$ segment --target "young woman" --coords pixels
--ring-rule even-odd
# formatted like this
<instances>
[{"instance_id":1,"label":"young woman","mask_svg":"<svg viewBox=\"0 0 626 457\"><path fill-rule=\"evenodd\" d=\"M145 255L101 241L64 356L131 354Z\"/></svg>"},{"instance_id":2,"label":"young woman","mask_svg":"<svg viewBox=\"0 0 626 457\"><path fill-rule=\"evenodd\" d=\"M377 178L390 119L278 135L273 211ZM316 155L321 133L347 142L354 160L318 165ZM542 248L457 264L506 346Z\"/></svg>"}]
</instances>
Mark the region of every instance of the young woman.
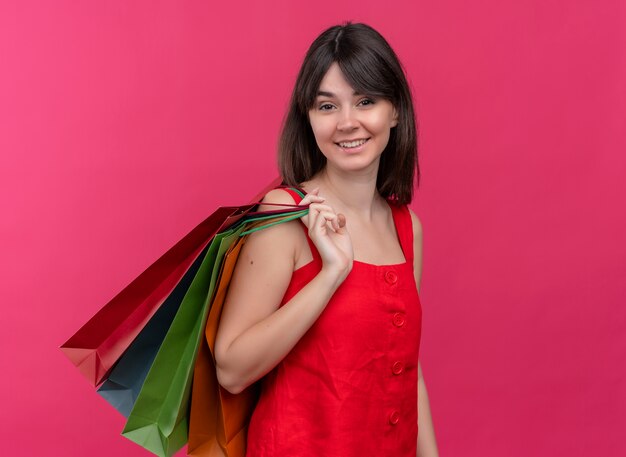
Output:
<instances>
[{"instance_id":1,"label":"young woman","mask_svg":"<svg viewBox=\"0 0 626 457\"><path fill-rule=\"evenodd\" d=\"M430 457L438 455L426 388L418 360L422 308L417 294L421 275L422 231L419 219L406 205L411 201L414 183L419 177L415 120L410 93L403 70L393 50L379 33L367 25L349 23L327 29L312 43L299 73L279 144L279 165L284 182L307 193L303 199L293 190L275 189L267 194L262 203L309 204L308 216L252 234L243 248L228 293L216 341L216 363L220 385L236 394L263 377L261 395L249 425L247 456L362 456L381 455Z\"/></svg>"}]
</instances>

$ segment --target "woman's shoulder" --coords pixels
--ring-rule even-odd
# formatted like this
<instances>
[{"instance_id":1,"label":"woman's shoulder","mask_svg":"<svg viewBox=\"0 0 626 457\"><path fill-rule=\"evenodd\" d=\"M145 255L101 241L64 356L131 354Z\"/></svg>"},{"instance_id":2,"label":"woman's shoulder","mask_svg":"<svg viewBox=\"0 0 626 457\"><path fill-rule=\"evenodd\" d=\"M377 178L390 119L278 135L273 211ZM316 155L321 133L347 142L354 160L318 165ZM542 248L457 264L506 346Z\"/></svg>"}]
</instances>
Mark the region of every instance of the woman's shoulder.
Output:
<instances>
[{"instance_id":1,"label":"woman's shoulder","mask_svg":"<svg viewBox=\"0 0 626 457\"><path fill-rule=\"evenodd\" d=\"M292 272L299 252L299 244L302 233L301 222L296 219L267 227L249 234L239 256L257 265L265 265L266 271L277 271L276 268L287 268ZM294 205L294 201L287 191L280 189L273 189L265 194L256 211L274 211L283 207L271 205L276 204Z\"/></svg>"},{"instance_id":2,"label":"woman's shoulder","mask_svg":"<svg viewBox=\"0 0 626 457\"><path fill-rule=\"evenodd\" d=\"M275 188L266 193L264 197L260 203L259 211L272 210L278 209L271 204L295 204L297 203L291 193L284 188Z\"/></svg>"},{"instance_id":3,"label":"woman's shoulder","mask_svg":"<svg viewBox=\"0 0 626 457\"><path fill-rule=\"evenodd\" d=\"M296 244L298 232L303 230L299 227L302 223L297 219L267 227L252 234L257 236L253 238L262 238L266 240L277 241L285 247ZM276 205L293 205L297 204L291 194L283 188L276 188L267 192L260 203L256 211L274 211L283 209L286 207Z\"/></svg>"}]
</instances>

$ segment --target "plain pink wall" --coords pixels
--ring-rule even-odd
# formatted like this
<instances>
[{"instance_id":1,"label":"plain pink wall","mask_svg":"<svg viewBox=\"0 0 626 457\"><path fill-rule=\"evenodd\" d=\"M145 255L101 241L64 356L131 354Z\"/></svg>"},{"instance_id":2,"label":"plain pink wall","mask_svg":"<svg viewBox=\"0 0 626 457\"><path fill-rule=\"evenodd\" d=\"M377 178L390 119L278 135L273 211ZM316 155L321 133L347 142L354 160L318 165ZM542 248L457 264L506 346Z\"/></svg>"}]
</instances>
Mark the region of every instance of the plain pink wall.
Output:
<instances>
[{"instance_id":1,"label":"plain pink wall","mask_svg":"<svg viewBox=\"0 0 626 457\"><path fill-rule=\"evenodd\" d=\"M276 175L274 151L281 120L301 60L312 39L326 27L347 19L369 23L387 37L405 65L414 90L419 118L423 180L413 205L425 229L423 292L424 326L421 356L442 456L625 456L626 404L626 214L626 136L623 129L626 116L626 12L622 1L460 1L416 2L344 1L288 2L132 1L45 1L3 0L0 4L0 170L1 307L0 454L14 456L140 456L149 454L119 435L124 419L98 396L57 347L124 286L217 206L245 202Z\"/></svg>"}]
</instances>

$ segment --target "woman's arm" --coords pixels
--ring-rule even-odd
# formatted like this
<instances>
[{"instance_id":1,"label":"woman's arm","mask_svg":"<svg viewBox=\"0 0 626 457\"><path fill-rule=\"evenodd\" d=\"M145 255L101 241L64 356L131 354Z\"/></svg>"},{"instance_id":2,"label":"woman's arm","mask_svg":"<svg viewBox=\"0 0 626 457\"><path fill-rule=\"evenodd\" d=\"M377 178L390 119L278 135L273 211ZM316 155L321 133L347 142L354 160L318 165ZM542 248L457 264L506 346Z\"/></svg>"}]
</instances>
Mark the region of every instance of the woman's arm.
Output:
<instances>
[{"instance_id":1,"label":"woman's arm","mask_svg":"<svg viewBox=\"0 0 626 457\"><path fill-rule=\"evenodd\" d=\"M438 457L438 451L427 391L420 364L418 360L418 381L417 385L418 395L418 428L417 457ZM422 257L423 235L421 223L416 215L410 210L412 220L414 240L414 272L416 284L419 292L422 270Z\"/></svg>"},{"instance_id":2,"label":"woman's arm","mask_svg":"<svg viewBox=\"0 0 626 457\"><path fill-rule=\"evenodd\" d=\"M438 457L438 451L434 429L426 386L422 373L420 363L418 362L418 429L419 429L417 447L417 457Z\"/></svg>"},{"instance_id":3,"label":"woman's arm","mask_svg":"<svg viewBox=\"0 0 626 457\"><path fill-rule=\"evenodd\" d=\"M342 252L328 238L347 236L345 229L340 229L331 236L327 221L337 224L337 218L332 209L321 203L322 199L309 193L302 204L312 201L307 222L311 239L316 239L324 263L321 271L288 302L283 307L279 306L290 281L294 269L297 247L303 234L300 221L287 222L251 234L242 248L229 288L216 337L215 353L218 382L231 393L238 393L270 371L284 358L317 319L340 284L347 275L346 269L351 263L342 262ZM275 190L268 193L263 202L294 204L293 200L285 191ZM261 205L260 210L275 208Z\"/></svg>"}]
</instances>

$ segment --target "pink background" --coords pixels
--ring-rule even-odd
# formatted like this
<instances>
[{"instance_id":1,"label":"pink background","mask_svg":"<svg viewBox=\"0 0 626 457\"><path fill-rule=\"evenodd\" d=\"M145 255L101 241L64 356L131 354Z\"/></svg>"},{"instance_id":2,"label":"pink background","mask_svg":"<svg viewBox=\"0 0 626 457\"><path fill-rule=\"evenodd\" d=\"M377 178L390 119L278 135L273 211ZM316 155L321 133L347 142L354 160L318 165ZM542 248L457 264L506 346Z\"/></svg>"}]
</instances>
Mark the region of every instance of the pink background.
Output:
<instances>
[{"instance_id":1,"label":"pink background","mask_svg":"<svg viewBox=\"0 0 626 457\"><path fill-rule=\"evenodd\" d=\"M326 27L347 19L370 23L386 37L404 62L414 90L419 118L423 181L412 206L424 223L425 239L422 296L425 317L421 356L442 456L626 456L626 307L625 179L626 175L626 9L621 1L462 1L412 2L348 1L285 2L139 1L45 1L3 0L0 4L0 149L1 329L0 432L2 456L140 456L149 454L119 435L124 419L98 396L57 347L122 288L217 206L245 202L276 175L274 153L279 126L301 60L312 39Z\"/></svg>"}]
</instances>

